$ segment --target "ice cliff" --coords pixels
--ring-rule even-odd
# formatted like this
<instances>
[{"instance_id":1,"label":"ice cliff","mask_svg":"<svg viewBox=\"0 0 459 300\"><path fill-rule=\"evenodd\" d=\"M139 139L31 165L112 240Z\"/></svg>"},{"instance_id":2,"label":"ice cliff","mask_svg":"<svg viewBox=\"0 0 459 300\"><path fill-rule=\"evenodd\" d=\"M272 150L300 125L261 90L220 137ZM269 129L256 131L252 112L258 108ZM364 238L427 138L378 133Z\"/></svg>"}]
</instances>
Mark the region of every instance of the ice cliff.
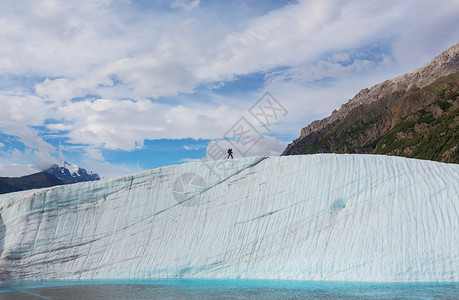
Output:
<instances>
[{"instance_id":1,"label":"ice cliff","mask_svg":"<svg viewBox=\"0 0 459 300\"><path fill-rule=\"evenodd\" d=\"M459 281L459 165L394 157L367 155L341 155L326 154L320 155L238 159L205 163L199 162L161 168L133 175L105 180L0 195L0 280L187 277L200 278L247 278L370 281Z\"/></svg>"}]
</instances>

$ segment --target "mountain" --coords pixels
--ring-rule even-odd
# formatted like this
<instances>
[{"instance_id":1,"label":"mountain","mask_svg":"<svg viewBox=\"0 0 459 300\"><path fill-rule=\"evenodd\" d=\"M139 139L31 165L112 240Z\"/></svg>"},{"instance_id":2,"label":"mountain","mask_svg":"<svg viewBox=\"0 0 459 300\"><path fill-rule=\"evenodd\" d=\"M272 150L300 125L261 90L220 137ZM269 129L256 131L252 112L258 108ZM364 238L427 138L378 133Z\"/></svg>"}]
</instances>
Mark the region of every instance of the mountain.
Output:
<instances>
[{"instance_id":1,"label":"mountain","mask_svg":"<svg viewBox=\"0 0 459 300\"><path fill-rule=\"evenodd\" d=\"M11 177L0 177L0 194L8 193L13 192L31 189L34 189L48 187L65 184L61 180L50 174L45 172L37 173L21 177L9 178Z\"/></svg>"},{"instance_id":2,"label":"mountain","mask_svg":"<svg viewBox=\"0 0 459 300\"><path fill-rule=\"evenodd\" d=\"M91 172L88 173L84 168L80 168L78 165L70 163L64 161L62 165L54 165L50 168L44 171L45 172L50 174L56 177L66 184L70 184L80 182L100 180L98 174Z\"/></svg>"},{"instance_id":3,"label":"mountain","mask_svg":"<svg viewBox=\"0 0 459 300\"><path fill-rule=\"evenodd\" d=\"M91 172L88 173L85 169L81 168L75 164L72 164L64 161L61 166L55 165L44 171L21 177L0 177L0 194L40 188L56 186L57 185L69 184L81 182L100 180L98 174Z\"/></svg>"},{"instance_id":4,"label":"mountain","mask_svg":"<svg viewBox=\"0 0 459 300\"><path fill-rule=\"evenodd\" d=\"M357 153L393 155L455 163L459 163L459 43L438 56L425 66L415 71L384 82L374 86L370 89L363 89L353 98L325 119L312 122L309 126L302 129L300 137L287 146L282 155L322 153Z\"/></svg>"},{"instance_id":5,"label":"mountain","mask_svg":"<svg viewBox=\"0 0 459 300\"><path fill-rule=\"evenodd\" d=\"M355 155L320 154L296 156L248 158L209 162L197 162L160 168L128 176L0 195L0 280L155 278L236 278L400 282L404 281L459 282L459 197L458 175L459 165L379 155Z\"/></svg>"}]
</instances>

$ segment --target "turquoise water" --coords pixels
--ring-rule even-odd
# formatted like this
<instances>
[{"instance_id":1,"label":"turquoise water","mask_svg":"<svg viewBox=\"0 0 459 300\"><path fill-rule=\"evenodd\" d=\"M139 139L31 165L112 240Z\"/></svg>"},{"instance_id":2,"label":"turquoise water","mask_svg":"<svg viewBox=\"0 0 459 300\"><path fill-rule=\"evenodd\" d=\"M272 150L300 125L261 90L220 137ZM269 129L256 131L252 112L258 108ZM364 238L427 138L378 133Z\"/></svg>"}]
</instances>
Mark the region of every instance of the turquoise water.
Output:
<instances>
[{"instance_id":1,"label":"turquoise water","mask_svg":"<svg viewBox=\"0 0 459 300\"><path fill-rule=\"evenodd\" d=\"M0 284L0 300L5 299L197 299L201 300L210 299L459 299L459 283L376 283L322 282L260 280L205 280L183 279L166 279L162 280L136 280L76 281L53 281L6 283Z\"/></svg>"}]
</instances>

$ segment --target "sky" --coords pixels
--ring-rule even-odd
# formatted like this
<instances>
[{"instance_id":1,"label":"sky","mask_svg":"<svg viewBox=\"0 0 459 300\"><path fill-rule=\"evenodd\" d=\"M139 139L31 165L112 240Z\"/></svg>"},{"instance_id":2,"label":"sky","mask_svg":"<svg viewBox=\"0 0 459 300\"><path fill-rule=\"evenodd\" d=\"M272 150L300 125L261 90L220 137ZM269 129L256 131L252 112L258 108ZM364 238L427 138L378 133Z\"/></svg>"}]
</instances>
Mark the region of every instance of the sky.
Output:
<instances>
[{"instance_id":1,"label":"sky","mask_svg":"<svg viewBox=\"0 0 459 300\"><path fill-rule=\"evenodd\" d=\"M459 42L459 0L355 0L253 1L186 0L164 1L130 0L82 0L76 1L42 0L1 0L0 9L0 176L20 176L37 172L64 161L75 163L106 178L174 164L225 158L227 148L233 148L235 157L266 155L279 155L291 141L299 136L301 129L313 121L329 115L361 90L421 67L443 51Z\"/></svg>"}]
</instances>

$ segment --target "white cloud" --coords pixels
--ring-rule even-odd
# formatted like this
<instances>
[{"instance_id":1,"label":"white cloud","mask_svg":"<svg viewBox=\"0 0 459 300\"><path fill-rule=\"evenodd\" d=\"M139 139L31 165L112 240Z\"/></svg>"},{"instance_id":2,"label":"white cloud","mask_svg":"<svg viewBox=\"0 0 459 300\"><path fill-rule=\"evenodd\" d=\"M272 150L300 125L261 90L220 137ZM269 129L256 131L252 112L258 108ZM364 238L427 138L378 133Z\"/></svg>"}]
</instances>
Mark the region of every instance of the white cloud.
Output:
<instances>
[{"instance_id":1,"label":"white cloud","mask_svg":"<svg viewBox=\"0 0 459 300\"><path fill-rule=\"evenodd\" d=\"M6 128L16 126L23 126L27 125L36 126L41 125L48 115L48 106L41 98L21 92L6 92L0 91L0 103L2 104L2 108L0 111L0 124L1 128Z\"/></svg>"},{"instance_id":2,"label":"white cloud","mask_svg":"<svg viewBox=\"0 0 459 300\"><path fill-rule=\"evenodd\" d=\"M8 161L3 163L0 160L0 177L18 177L23 176L28 174L32 174L41 171L37 169L32 165L22 164L12 163Z\"/></svg>"},{"instance_id":3,"label":"white cloud","mask_svg":"<svg viewBox=\"0 0 459 300\"><path fill-rule=\"evenodd\" d=\"M187 12L188 12L198 7L200 2L199 0L176 0L172 2L170 6L173 8L178 8L182 9Z\"/></svg>"},{"instance_id":4,"label":"white cloud","mask_svg":"<svg viewBox=\"0 0 459 300\"><path fill-rule=\"evenodd\" d=\"M0 52L2 72L17 74L27 73L50 78L37 84L36 91L42 97L54 99L68 99L94 93L106 98L129 98L155 97L192 91L196 84L228 79L234 74L241 74L283 66L296 66L314 61L324 53L361 47L380 40L396 40L397 54L407 59L406 50L428 53L429 58L458 40L454 29L459 26L454 18L459 10L457 2L444 0L434 3L427 1L347 1L325 0L321 1L300 1L254 19L242 30L235 24L223 24L214 15L204 11L189 16L185 13L165 14L152 10L139 11L134 9L132 4L122 6L123 10L118 10L115 2L105 1L81 1L77 3L52 1L34 1L27 5L21 2L2 7L0 18L1 30L0 41L3 46ZM182 1L172 2L171 7L191 10L199 5L199 1ZM225 13L237 15L237 11Z\"/></svg>"},{"instance_id":5,"label":"white cloud","mask_svg":"<svg viewBox=\"0 0 459 300\"><path fill-rule=\"evenodd\" d=\"M94 147L85 147L86 155L89 159L91 159L99 161L104 161L104 157L102 152L101 150Z\"/></svg>"},{"instance_id":6,"label":"white cloud","mask_svg":"<svg viewBox=\"0 0 459 300\"><path fill-rule=\"evenodd\" d=\"M422 1L330 0L319 1L302 0L261 15L245 11L250 4L233 11L224 9L220 3L211 5L194 0L178 0L166 5L166 11L158 5L125 1L9 1L0 3L0 74L5 79L0 92L0 129L2 133L18 137L25 146L25 151L5 153L11 159L33 168L53 162L56 151L34 127L40 126L68 138L70 143L90 146L84 156L95 161L103 162L102 148L130 151L142 146L145 139L190 138L219 139L265 90L270 91L288 110L288 115L270 129L281 135L297 132L310 121L327 115L361 89L420 66L459 40L459 0ZM218 89L238 75L257 71L266 72L266 85L245 95L222 95L209 91L204 102L183 94L192 95L200 84ZM262 155L281 152L281 143L266 136L252 154ZM374 47L380 60L370 57L352 57L358 49L368 49ZM175 96L175 102L156 103L146 99ZM81 97L79 102L71 102L74 97ZM382 44L384 49L378 50L377 44Z\"/></svg>"},{"instance_id":7,"label":"white cloud","mask_svg":"<svg viewBox=\"0 0 459 300\"><path fill-rule=\"evenodd\" d=\"M7 58L14 62L12 68L4 71L16 74L27 73L38 74L42 76L71 76L85 73L92 66L100 61L115 57L124 52L127 48L122 41L114 39L112 35L123 30L123 26L118 17L109 11L107 6L101 1L79 1L78 3L57 1L23 1L11 3L1 2L0 7L0 14L1 22L7 26L3 27L0 40L3 46L0 51L1 57ZM116 54L111 47L117 47Z\"/></svg>"},{"instance_id":8,"label":"white cloud","mask_svg":"<svg viewBox=\"0 0 459 300\"><path fill-rule=\"evenodd\" d=\"M360 47L386 39L396 41L397 54L407 59L406 51L429 50L428 58L457 40L457 31L448 30L446 38L443 27L454 28L458 26L454 18L459 10L457 1L443 1L433 4L428 1L345 1L325 0L321 1L300 1L256 18L243 30L232 24L221 25L217 20L206 17L205 12L190 16L180 14L159 16L157 12L141 12L132 10L131 6L123 6L125 15L114 9L108 1L87 2L77 5L53 1L34 5L34 10L16 3L16 10L6 9L2 21L7 25L0 42L5 46L0 50L3 64L12 68L4 71L16 74L27 72L50 77L35 86L37 95L53 100L68 99L93 94L106 98L132 98L137 99L191 92L198 83L226 80L236 74L241 74L283 66L295 66L312 62L324 53L331 52L337 60L340 51ZM171 6L176 8L197 7L200 1L175 1ZM137 12L135 23L128 17ZM413 36L423 36L424 40L418 39L413 42ZM426 42L434 37L438 43ZM437 31L443 31L441 40ZM432 5L439 9L432 10ZM423 22L418 22L421 15Z\"/></svg>"},{"instance_id":9,"label":"white cloud","mask_svg":"<svg viewBox=\"0 0 459 300\"><path fill-rule=\"evenodd\" d=\"M407 11L407 16L404 21L403 27L401 27L401 37L394 42L394 54L402 68L413 68L413 66L421 66L425 64L441 52L459 42L459 24L458 20L459 4L459 0L452 0L450 1L421 1L415 4L416 1L409 2L411 10Z\"/></svg>"},{"instance_id":10,"label":"white cloud","mask_svg":"<svg viewBox=\"0 0 459 300\"><path fill-rule=\"evenodd\" d=\"M40 126L49 116L48 106L41 98L29 95L23 95L20 93L0 92L0 102L3 108L0 112L0 132L4 134L17 137L19 142L23 143L25 147L25 151L20 151L16 149L8 152L2 151L2 156L6 157L13 161L27 165L24 169L29 169L31 165L36 169L40 169L51 165L55 162L55 158L50 155L56 152L55 148L40 137L37 130L30 127L35 126Z\"/></svg>"},{"instance_id":11,"label":"white cloud","mask_svg":"<svg viewBox=\"0 0 459 300\"><path fill-rule=\"evenodd\" d=\"M108 178L126 175L141 171L142 170L134 170L125 166L114 165L107 162L102 162L98 160L85 159L81 162L80 166L84 168L88 171L92 171L98 174L102 178Z\"/></svg>"},{"instance_id":12,"label":"white cloud","mask_svg":"<svg viewBox=\"0 0 459 300\"><path fill-rule=\"evenodd\" d=\"M220 44L217 58L214 64L209 64L207 68L203 68L201 77L209 77L213 74L222 74L245 73L257 70L265 70L278 66L289 66L303 63L316 59L322 52L353 48L375 39L375 36L380 36L391 22L403 16L389 5L382 7L377 15L369 15L367 9L373 1L350 1L346 2L326 0L324 1L301 1L297 4L290 5L254 20L246 30L229 34L224 42Z\"/></svg>"},{"instance_id":13,"label":"white cloud","mask_svg":"<svg viewBox=\"0 0 459 300\"><path fill-rule=\"evenodd\" d=\"M183 148L186 150L199 150L199 147L184 145L183 144Z\"/></svg>"},{"instance_id":14,"label":"white cloud","mask_svg":"<svg viewBox=\"0 0 459 300\"><path fill-rule=\"evenodd\" d=\"M64 106L57 108L54 114L56 118L61 118L66 121L66 126L47 125L50 130L60 129L71 130L66 136L70 137L70 142L76 144L85 144L112 149L133 150L138 145L143 145L144 139L179 138L219 138L229 128L229 124L238 117L239 111L226 105L216 107L203 105L197 105L193 107L163 105L154 103L148 100L127 100L95 99L93 100L68 103Z\"/></svg>"},{"instance_id":15,"label":"white cloud","mask_svg":"<svg viewBox=\"0 0 459 300\"><path fill-rule=\"evenodd\" d=\"M179 161L181 163L198 162L202 162L207 160L203 158L184 158Z\"/></svg>"},{"instance_id":16,"label":"white cloud","mask_svg":"<svg viewBox=\"0 0 459 300\"><path fill-rule=\"evenodd\" d=\"M227 150L231 148L233 151L233 157L237 158L238 157L269 156L275 156L280 155L287 145L273 137L264 135L254 137L257 142L249 145L241 143L240 141L228 140L218 140L210 142L206 151L206 155L208 159L213 160L223 159L227 157Z\"/></svg>"}]
</instances>

